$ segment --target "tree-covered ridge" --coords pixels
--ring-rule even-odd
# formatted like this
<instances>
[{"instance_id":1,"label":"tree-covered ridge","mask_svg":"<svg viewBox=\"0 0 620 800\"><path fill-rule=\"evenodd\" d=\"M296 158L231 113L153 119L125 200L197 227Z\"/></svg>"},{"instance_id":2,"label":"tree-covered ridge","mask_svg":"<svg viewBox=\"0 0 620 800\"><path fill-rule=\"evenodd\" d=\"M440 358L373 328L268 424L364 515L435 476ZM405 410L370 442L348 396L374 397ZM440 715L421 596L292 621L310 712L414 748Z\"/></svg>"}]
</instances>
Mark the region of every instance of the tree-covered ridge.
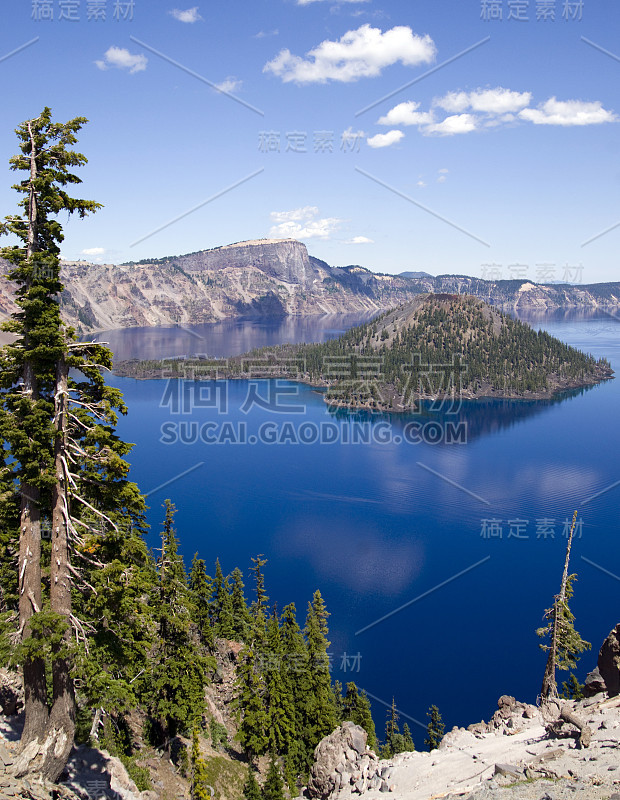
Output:
<instances>
[{"instance_id":1,"label":"tree-covered ridge","mask_svg":"<svg viewBox=\"0 0 620 800\"><path fill-rule=\"evenodd\" d=\"M564 389L594 384L613 375L607 359L597 360L563 343L544 331L537 331L473 297L459 295L431 294L421 296L360 326L351 329L338 338L318 344L281 345L226 359L171 359L164 361L128 362L117 366L118 374L139 377L183 377L191 379L261 377L288 377L327 387L326 398L331 404L398 410L411 409L420 398L434 398L453 395L471 398L485 396L510 397L549 397Z\"/></svg>"},{"instance_id":2,"label":"tree-covered ridge","mask_svg":"<svg viewBox=\"0 0 620 800\"><path fill-rule=\"evenodd\" d=\"M308 370L312 376L329 376L324 366L337 357L351 357L350 374L345 374L329 386L328 397L347 400L374 398L380 403L393 402L407 406L420 397L436 397L446 394L520 396L528 393L549 394L573 384L594 382L608 372L609 366L605 360L597 361L542 331L536 332L529 326L502 313L474 297L451 295L426 295L381 316L372 322L352 329L336 340L300 348L298 354L305 357ZM343 371L350 366L344 362Z\"/></svg>"}]
</instances>

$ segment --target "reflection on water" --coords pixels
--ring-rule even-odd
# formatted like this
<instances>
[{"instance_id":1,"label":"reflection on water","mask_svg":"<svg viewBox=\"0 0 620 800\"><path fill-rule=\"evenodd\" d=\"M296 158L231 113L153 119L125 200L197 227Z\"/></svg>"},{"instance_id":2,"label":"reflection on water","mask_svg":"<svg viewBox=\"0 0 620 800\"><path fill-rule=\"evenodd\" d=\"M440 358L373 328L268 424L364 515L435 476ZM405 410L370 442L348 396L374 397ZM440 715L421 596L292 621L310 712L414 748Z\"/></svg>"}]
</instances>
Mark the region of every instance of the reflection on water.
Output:
<instances>
[{"instance_id":1,"label":"reflection on water","mask_svg":"<svg viewBox=\"0 0 620 800\"><path fill-rule=\"evenodd\" d=\"M332 314L305 316L292 316L275 319L227 319L220 322L189 326L129 328L98 333L93 338L98 341L108 343L112 350L116 361L135 359L159 359L182 355L193 356L225 357L242 354L256 348L285 343L320 342L339 336L349 328L369 321L378 312L358 312L349 314Z\"/></svg>"},{"instance_id":2,"label":"reflection on water","mask_svg":"<svg viewBox=\"0 0 620 800\"><path fill-rule=\"evenodd\" d=\"M557 405L595 389L597 385L593 385L564 391L552 398L536 400L525 400L486 398L451 402L439 401L436 408L432 401L423 401L416 413L399 414L381 413L334 408L328 408L329 413L335 418L348 419L363 421L388 421L395 432L404 432L405 428L414 420L419 420L421 424L432 421L438 423L444 433L444 439L437 442L437 446L453 446L458 440L458 435L465 441L472 442L486 435L495 434L549 411ZM452 441L445 441L445 433L450 425L453 432Z\"/></svg>"}]
</instances>

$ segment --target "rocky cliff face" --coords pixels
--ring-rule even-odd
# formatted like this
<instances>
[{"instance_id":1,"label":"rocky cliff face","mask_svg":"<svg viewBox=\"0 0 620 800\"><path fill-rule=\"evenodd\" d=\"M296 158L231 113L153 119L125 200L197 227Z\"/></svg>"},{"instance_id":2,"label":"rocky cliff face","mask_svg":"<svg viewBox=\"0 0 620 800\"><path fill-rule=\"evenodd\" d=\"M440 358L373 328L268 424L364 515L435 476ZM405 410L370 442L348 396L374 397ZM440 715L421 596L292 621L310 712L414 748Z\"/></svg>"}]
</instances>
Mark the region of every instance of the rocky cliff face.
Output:
<instances>
[{"instance_id":1,"label":"rocky cliff face","mask_svg":"<svg viewBox=\"0 0 620 800\"><path fill-rule=\"evenodd\" d=\"M406 300L419 291L407 279L396 276L380 276L358 267L334 268L322 261L309 256L305 245L293 239L250 241L176 257L119 265L99 265L77 262L63 263L62 280L66 287L61 299L64 318L81 333L126 327L205 323L233 316L271 316L340 313L383 310ZM10 313L10 301L0 284L0 316ZM4 295L6 310L1 302Z\"/></svg>"},{"instance_id":2,"label":"rocky cliff face","mask_svg":"<svg viewBox=\"0 0 620 800\"><path fill-rule=\"evenodd\" d=\"M260 271L266 276L292 284L306 285L319 276L317 271L310 262L306 246L293 239L265 239L239 243L183 256L174 259L178 267L188 272L218 271L232 269L245 269L252 268Z\"/></svg>"},{"instance_id":3,"label":"rocky cliff face","mask_svg":"<svg viewBox=\"0 0 620 800\"><path fill-rule=\"evenodd\" d=\"M304 244L291 239L265 239L244 242L184 255L121 265L64 262L61 275L66 288L60 300L64 319L81 333L126 327L184 325L216 321L228 317L248 315L279 316L386 310L424 292L468 293L506 309L620 308L620 283L571 286L536 285L525 281L487 281L466 276L448 275L433 277L418 272L419 277L376 274L360 266L333 267L309 255ZM15 310L12 284L0 276L0 322Z\"/></svg>"}]
</instances>

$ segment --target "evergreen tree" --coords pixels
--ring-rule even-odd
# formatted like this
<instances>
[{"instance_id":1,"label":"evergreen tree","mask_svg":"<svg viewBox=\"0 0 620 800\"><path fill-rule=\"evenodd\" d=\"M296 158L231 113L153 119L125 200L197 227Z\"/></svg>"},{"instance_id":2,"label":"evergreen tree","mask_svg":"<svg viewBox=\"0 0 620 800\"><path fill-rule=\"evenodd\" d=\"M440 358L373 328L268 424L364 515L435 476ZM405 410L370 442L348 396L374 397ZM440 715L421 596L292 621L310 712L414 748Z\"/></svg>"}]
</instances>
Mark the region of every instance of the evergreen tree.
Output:
<instances>
[{"instance_id":1,"label":"evergreen tree","mask_svg":"<svg viewBox=\"0 0 620 800\"><path fill-rule=\"evenodd\" d=\"M415 751L415 747L409 727L407 723L404 723L403 728L403 752L411 752Z\"/></svg>"},{"instance_id":2,"label":"evergreen tree","mask_svg":"<svg viewBox=\"0 0 620 800\"><path fill-rule=\"evenodd\" d=\"M540 644L541 649L548 651L548 655L540 697L545 701L550 698L557 698L558 693L555 673L556 669L565 670L575 669L580 654L591 648L591 644L583 639L573 626L575 618L567 604L573 595L573 583L576 579L576 574L569 575L568 570L573 536L578 513L575 509L568 539L562 580L559 594L555 596L553 606L545 611L544 617L547 621L546 625L535 631L539 637L548 637L550 641L548 645Z\"/></svg>"},{"instance_id":3,"label":"evergreen tree","mask_svg":"<svg viewBox=\"0 0 620 800\"><path fill-rule=\"evenodd\" d=\"M248 776L243 788L243 796L245 800L263 800L263 797L253 769L251 765L248 766Z\"/></svg>"},{"instance_id":4,"label":"evergreen tree","mask_svg":"<svg viewBox=\"0 0 620 800\"><path fill-rule=\"evenodd\" d=\"M128 466L122 457L131 449L114 435L115 409L125 411L119 391L106 387L101 372L111 366L111 352L98 344L76 342L73 332L61 323L58 298L63 289L60 279L59 246L64 237L56 216L63 211L83 217L101 207L95 202L71 197L65 187L82 182L70 169L87 163L85 156L70 149L86 119L76 118L66 123L53 123L49 107L36 118L26 121L16 130L21 153L11 159L11 169L26 171L27 177L13 187L24 196L19 204L25 213L7 217L0 232L14 235L20 243L3 248L0 253L12 266L8 276L16 286L17 311L4 327L17 335L16 341L0 350L0 432L7 445L15 491L13 500L4 493L2 516L14 512L16 498L19 503L19 527L17 632L22 641L15 658L22 664L25 695L25 719L16 774L34 771L54 781L63 769L73 744L76 711L74 679L91 625L83 618L83 593L93 588L87 576L87 561L100 570L106 562L87 555L92 518L104 519L119 531L110 509L119 509L121 514L140 516L143 502L135 486L126 481ZM51 545L42 549L41 522L50 525ZM51 675L51 692L48 703L46 667ZM118 536L116 552L125 549L124 537Z\"/></svg>"},{"instance_id":5,"label":"evergreen tree","mask_svg":"<svg viewBox=\"0 0 620 800\"><path fill-rule=\"evenodd\" d=\"M243 575L240 569L236 567L231 575L232 581L232 591L231 595L232 603L233 633L233 638L237 641L246 642L249 636L250 624L250 616L244 593Z\"/></svg>"},{"instance_id":6,"label":"evergreen tree","mask_svg":"<svg viewBox=\"0 0 620 800\"><path fill-rule=\"evenodd\" d=\"M391 706L388 711L385 728L385 744L381 751L381 758L389 758L399 752L400 736L398 723L399 717L394 699L393 697Z\"/></svg>"},{"instance_id":7,"label":"evergreen tree","mask_svg":"<svg viewBox=\"0 0 620 800\"><path fill-rule=\"evenodd\" d=\"M269 599L265 591L265 581L262 569L268 561L261 555L252 558L253 566L249 568L254 577L256 598L252 603L250 607L250 611L252 619L250 636L254 640L261 643L265 634L265 630L267 610L267 603Z\"/></svg>"},{"instance_id":8,"label":"evergreen tree","mask_svg":"<svg viewBox=\"0 0 620 800\"><path fill-rule=\"evenodd\" d=\"M372 719L370 704L365 691L360 694L358 688L354 682L348 682L346 688L346 694L343 700L342 707L342 721L349 720L364 728L368 735L367 743L372 750L376 752L378 745L374 723Z\"/></svg>"},{"instance_id":9,"label":"evergreen tree","mask_svg":"<svg viewBox=\"0 0 620 800\"><path fill-rule=\"evenodd\" d=\"M282 658L282 675L286 688L286 693L292 703L292 714L291 721L293 733L286 756L286 764L287 782L292 789L296 782L296 777L306 773L308 762L308 752L309 746L305 732L304 723L306 716L307 695L310 690L307 650L301 629L297 621L295 604L291 603L284 607L281 618L280 643Z\"/></svg>"},{"instance_id":10,"label":"evergreen tree","mask_svg":"<svg viewBox=\"0 0 620 800\"><path fill-rule=\"evenodd\" d=\"M259 609L265 611L269 598L266 594L265 589L265 582L262 568L268 563L261 553L257 556L251 558L254 566L249 569L254 574L255 584L256 599L252 604L252 610L254 613Z\"/></svg>"},{"instance_id":11,"label":"evergreen tree","mask_svg":"<svg viewBox=\"0 0 620 800\"><path fill-rule=\"evenodd\" d=\"M192 800L211 800L211 795L210 788L208 784L207 765L201 754L198 728L194 727L192 733L192 739L191 760L190 764L191 772L190 795Z\"/></svg>"},{"instance_id":12,"label":"evergreen tree","mask_svg":"<svg viewBox=\"0 0 620 800\"><path fill-rule=\"evenodd\" d=\"M208 662L199 649L197 639L191 634L190 601L186 575L173 524L176 509L170 501L166 500L162 539L161 557L158 562L158 585L154 605L159 634L152 656L152 666L148 681L151 693L149 709L165 744L169 749L171 738L191 727L202 714L204 706L204 687Z\"/></svg>"},{"instance_id":13,"label":"evergreen tree","mask_svg":"<svg viewBox=\"0 0 620 800\"><path fill-rule=\"evenodd\" d=\"M335 702L337 720L338 725L349 718L346 716L344 698L342 694L343 690L342 683L338 680L336 680L333 687Z\"/></svg>"},{"instance_id":14,"label":"evergreen tree","mask_svg":"<svg viewBox=\"0 0 620 800\"><path fill-rule=\"evenodd\" d=\"M445 727L441 715L437 706L433 704L430 707L427 716L429 718L429 722L427 726L427 736L424 743L429 749L431 751L439 747L444 734Z\"/></svg>"},{"instance_id":15,"label":"evergreen tree","mask_svg":"<svg viewBox=\"0 0 620 800\"><path fill-rule=\"evenodd\" d=\"M237 670L236 683L237 693L236 698L238 729L237 737L247 754L250 760L267 752L268 746L267 715L264 702L265 686L261 666L262 655L255 652L254 644L245 646L241 652Z\"/></svg>"},{"instance_id":16,"label":"evergreen tree","mask_svg":"<svg viewBox=\"0 0 620 800\"><path fill-rule=\"evenodd\" d=\"M263 800L285 800L282 777L274 754L272 754L266 779L263 788Z\"/></svg>"},{"instance_id":17,"label":"evergreen tree","mask_svg":"<svg viewBox=\"0 0 620 800\"><path fill-rule=\"evenodd\" d=\"M579 700L584 698L584 684L580 683L574 673L569 674L569 680L562 683L562 691L560 695L563 699L570 699Z\"/></svg>"},{"instance_id":18,"label":"evergreen tree","mask_svg":"<svg viewBox=\"0 0 620 800\"><path fill-rule=\"evenodd\" d=\"M211 598L212 588L206 573L204 560L198 557L196 552L192 562L189 579L189 588L192 594L192 619L198 630L201 640L205 646L212 649L214 642L213 628L211 624Z\"/></svg>"},{"instance_id":19,"label":"evergreen tree","mask_svg":"<svg viewBox=\"0 0 620 800\"><path fill-rule=\"evenodd\" d=\"M288 754L293 736L295 735L293 698L290 691L290 686L285 679L284 672L285 661L281 641L279 625L275 612L270 618L267 627L266 640L265 699L267 718L269 747L272 752L280 754Z\"/></svg>"},{"instance_id":20,"label":"evergreen tree","mask_svg":"<svg viewBox=\"0 0 620 800\"><path fill-rule=\"evenodd\" d=\"M220 638L229 639L233 639L234 635L234 625L232 601L228 579L224 577L219 560L216 560L216 570L214 582L214 602L215 632Z\"/></svg>"},{"instance_id":21,"label":"evergreen tree","mask_svg":"<svg viewBox=\"0 0 620 800\"><path fill-rule=\"evenodd\" d=\"M308 757L321 739L333 731L337 725L337 714L336 701L331 683L328 650L330 643L327 639L328 632L327 619L329 615L320 592L316 590L314 594L312 603L309 603L304 632L306 637L307 660L306 664L308 689L304 708L303 733Z\"/></svg>"}]
</instances>

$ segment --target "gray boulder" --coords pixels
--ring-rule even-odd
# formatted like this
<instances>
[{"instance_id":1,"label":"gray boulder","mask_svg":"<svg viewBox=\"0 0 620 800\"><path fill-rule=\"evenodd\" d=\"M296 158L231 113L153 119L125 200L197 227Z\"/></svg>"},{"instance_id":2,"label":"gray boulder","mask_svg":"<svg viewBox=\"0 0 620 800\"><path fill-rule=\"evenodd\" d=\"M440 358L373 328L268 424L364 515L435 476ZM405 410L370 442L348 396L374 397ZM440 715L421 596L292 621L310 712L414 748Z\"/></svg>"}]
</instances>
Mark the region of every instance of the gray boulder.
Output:
<instances>
[{"instance_id":1,"label":"gray boulder","mask_svg":"<svg viewBox=\"0 0 620 800\"><path fill-rule=\"evenodd\" d=\"M605 692L607 687L601 675L598 667L597 667L587 675L584 683L584 693L586 697L591 697L601 692Z\"/></svg>"},{"instance_id":2,"label":"gray boulder","mask_svg":"<svg viewBox=\"0 0 620 800\"><path fill-rule=\"evenodd\" d=\"M600 650L598 658L598 670L605 684L610 697L620 694L620 623L609 633Z\"/></svg>"},{"instance_id":3,"label":"gray boulder","mask_svg":"<svg viewBox=\"0 0 620 800\"><path fill-rule=\"evenodd\" d=\"M366 751L367 734L365 730L351 722L345 723L320 741L314 752L314 763L311 770L306 793L312 798L328 798L332 793L348 783L352 783L359 793L367 787L367 776L362 775L362 758L366 767L365 755Z\"/></svg>"}]
</instances>

